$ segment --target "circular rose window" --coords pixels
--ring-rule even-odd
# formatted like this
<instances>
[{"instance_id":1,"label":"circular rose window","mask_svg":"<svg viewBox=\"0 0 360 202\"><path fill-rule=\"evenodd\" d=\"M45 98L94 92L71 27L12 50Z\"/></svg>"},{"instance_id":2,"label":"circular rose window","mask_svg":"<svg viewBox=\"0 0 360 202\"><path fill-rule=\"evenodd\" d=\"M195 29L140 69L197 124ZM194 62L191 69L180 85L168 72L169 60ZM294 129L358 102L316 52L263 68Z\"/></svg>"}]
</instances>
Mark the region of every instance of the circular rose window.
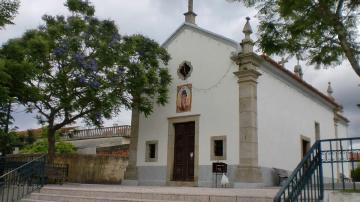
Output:
<instances>
[{"instance_id":1,"label":"circular rose window","mask_svg":"<svg viewBox=\"0 0 360 202\"><path fill-rule=\"evenodd\" d=\"M190 62L186 61L184 61L184 62L180 64L177 72L180 79L185 80L190 77L192 72L193 68Z\"/></svg>"}]
</instances>

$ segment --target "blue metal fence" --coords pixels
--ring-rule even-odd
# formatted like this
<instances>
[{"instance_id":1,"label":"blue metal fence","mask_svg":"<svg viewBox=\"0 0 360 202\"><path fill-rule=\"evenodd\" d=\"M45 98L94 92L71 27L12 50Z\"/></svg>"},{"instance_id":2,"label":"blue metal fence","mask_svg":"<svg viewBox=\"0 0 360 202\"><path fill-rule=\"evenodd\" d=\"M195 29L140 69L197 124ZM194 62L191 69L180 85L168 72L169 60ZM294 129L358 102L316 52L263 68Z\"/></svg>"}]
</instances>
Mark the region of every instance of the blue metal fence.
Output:
<instances>
[{"instance_id":1,"label":"blue metal fence","mask_svg":"<svg viewBox=\"0 0 360 202\"><path fill-rule=\"evenodd\" d=\"M19 167L24 164L29 162L41 156L41 154L33 154L35 155L29 154L25 154L27 155L19 155L1 156L0 159L0 176L7 172Z\"/></svg>"},{"instance_id":2,"label":"blue metal fence","mask_svg":"<svg viewBox=\"0 0 360 202\"><path fill-rule=\"evenodd\" d=\"M291 175L281 188L274 199L274 202L279 202L308 201L317 201L323 198L324 193L323 184L323 177L321 159L321 153L320 142L316 142L307 153Z\"/></svg>"},{"instance_id":3,"label":"blue metal fence","mask_svg":"<svg viewBox=\"0 0 360 202\"><path fill-rule=\"evenodd\" d=\"M47 155L44 154L26 163L24 163L18 167L14 169L8 170L3 170L4 173L0 176L0 202L7 202L20 201L23 197L36 190L38 190L44 185L45 181L45 167L47 159ZM5 158L0 161L5 161ZM6 166L2 167L6 169Z\"/></svg>"},{"instance_id":4,"label":"blue metal fence","mask_svg":"<svg viewBox=\"0 0 360 202\"><path fill-rule=\"evenodd\" d=\"M274 198L274 202L285 202L308 201L316 202L324 199L324 189L336 190L353 191L360 189L360 176L356 177L355 171L360 161L360 138L343 138L341 139L329 139L317 141L314 144L304 157Z\"/></svg>"},{"instance_id":5,"label":"blue metal fence","mask_svg":"<svg viewBox=\"0 0 360 202\"><path fill-rule=\"evenodd\" d=\"M325 189L337 190L354 191L360 189L359 178L360 177L352 176L352 172L359 166L357 162L360 162L360 138L343 138L341 139L333 139L321 140L322 151L322 159L323 169L328 171L329 175L324 178L328 180L325 184Z\"/></svg>"}]
</instances>

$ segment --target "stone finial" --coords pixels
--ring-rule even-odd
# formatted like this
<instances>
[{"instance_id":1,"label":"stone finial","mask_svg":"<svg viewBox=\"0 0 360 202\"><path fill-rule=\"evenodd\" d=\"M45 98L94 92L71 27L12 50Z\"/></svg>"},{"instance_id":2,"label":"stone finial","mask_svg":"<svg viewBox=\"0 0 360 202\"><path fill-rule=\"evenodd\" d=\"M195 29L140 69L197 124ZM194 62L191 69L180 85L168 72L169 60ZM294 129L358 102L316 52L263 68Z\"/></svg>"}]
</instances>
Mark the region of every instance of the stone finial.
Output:
<instances>
[{"instance_id":1,"label":"stone finial","mask_svg":"<svg viewBox=\"0 0 360 202\"><path fill-rule=\"evenodd\" d=\"M302 67L299 65L295 65L294 70L295 75L296 75L300 78L302 79L303 77Z\"/></svg>"},{"instance_id":2,"label":"stone finial","mask_svg":"<svg viewBox=\"0 0 360 202\"><path fill-rule=\"evenodd\" d=\"M250 37L253 32L249 20L250 22L250 17L246 17L247 22L246 23L243 29L243 33L245 34L245 38L242 40L241 44L243 53L249 53L253 52L254 43Z\"/></svg>"},{"instance_id":3,"label":"stone finial","mask_svg":"<svg viewBox=\"0 0 360 202\"><path fill-rule=\"evenodd\" d=\"M334 99L332 95L333 94L333 90L331 84L331 82L328 82L328 84L327 93L329 98Z\"/></svg>"},{"instance_id":4,"label":"stone finial","mask_svg":"<svg viewBox=\"0 0 360 202\"><path fill-rule=\"evenodd\" d=\"M185 22L188 23L195 25L196 25L196 23L195 19L197 15L195 15L197 14L193 12L193 0L188 0L188 12L184 13L185 17Z\"/></svg>"},{"instance_id":5,"label":"stone finial","mask_svg":"<svg viewBox=\"0 0 360 202\"><path fill-rule=\"evenodd\" d=\"M301 65L299 63L299 59L296 66L295 64L294 71L295 75L296 75L301 79L303 79L303 73Z\"/></svg>"},{"instance_id":6,"label":"stone finial","mask_svg":"<svg viewBox=\"0 0 360 202\"><path fill-rule=\"evenodd\" d=\"M247 22L246 23L243 29L243 33L245 34L245 39L251 39L250 36L253 32L249 21L250 21L250 17L246 17Z\"/></svg>"}]
</instances>

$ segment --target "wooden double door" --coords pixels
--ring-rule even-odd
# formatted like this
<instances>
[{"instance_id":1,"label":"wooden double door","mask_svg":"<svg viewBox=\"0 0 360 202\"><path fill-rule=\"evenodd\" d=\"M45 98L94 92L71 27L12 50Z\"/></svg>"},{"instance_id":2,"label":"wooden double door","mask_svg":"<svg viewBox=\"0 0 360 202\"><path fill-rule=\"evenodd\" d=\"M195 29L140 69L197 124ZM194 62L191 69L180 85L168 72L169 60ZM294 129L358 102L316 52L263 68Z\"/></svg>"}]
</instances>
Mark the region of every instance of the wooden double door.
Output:
<instances>
[{"instance_id":1,"label":"wooden double door","mask_svg":"<svg viewBox=\"0 0 360 202\"><path fill-rule=\"evenodd\" d=\"M185 123L178 123L174 124L175 130L174 158L173 177L173 181L194 181L194 162L195 154L194 150L195 144L195 122L187 122Z\"/></svg>"}]
</instances>

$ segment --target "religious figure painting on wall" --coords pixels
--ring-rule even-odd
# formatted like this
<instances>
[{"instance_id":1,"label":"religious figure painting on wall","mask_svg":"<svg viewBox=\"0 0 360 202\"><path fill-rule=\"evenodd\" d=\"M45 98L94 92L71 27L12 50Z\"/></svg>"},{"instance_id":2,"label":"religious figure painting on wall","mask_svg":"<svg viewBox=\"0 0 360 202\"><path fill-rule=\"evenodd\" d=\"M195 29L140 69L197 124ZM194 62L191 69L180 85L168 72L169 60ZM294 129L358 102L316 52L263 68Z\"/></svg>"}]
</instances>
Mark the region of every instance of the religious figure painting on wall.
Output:
<instances>
[{"instance_id":1,"label":"religious figure painting on wall","mask_svg":"<svg viewBox=\"0 0 360 202\"><path fill-rule=\"evenodd\" d=\"M192 97L192 84L185 84L183 85L177 86L177 91L176 108L176 112L178 113L191 111Z\"/></svg>"}]
</instances>

